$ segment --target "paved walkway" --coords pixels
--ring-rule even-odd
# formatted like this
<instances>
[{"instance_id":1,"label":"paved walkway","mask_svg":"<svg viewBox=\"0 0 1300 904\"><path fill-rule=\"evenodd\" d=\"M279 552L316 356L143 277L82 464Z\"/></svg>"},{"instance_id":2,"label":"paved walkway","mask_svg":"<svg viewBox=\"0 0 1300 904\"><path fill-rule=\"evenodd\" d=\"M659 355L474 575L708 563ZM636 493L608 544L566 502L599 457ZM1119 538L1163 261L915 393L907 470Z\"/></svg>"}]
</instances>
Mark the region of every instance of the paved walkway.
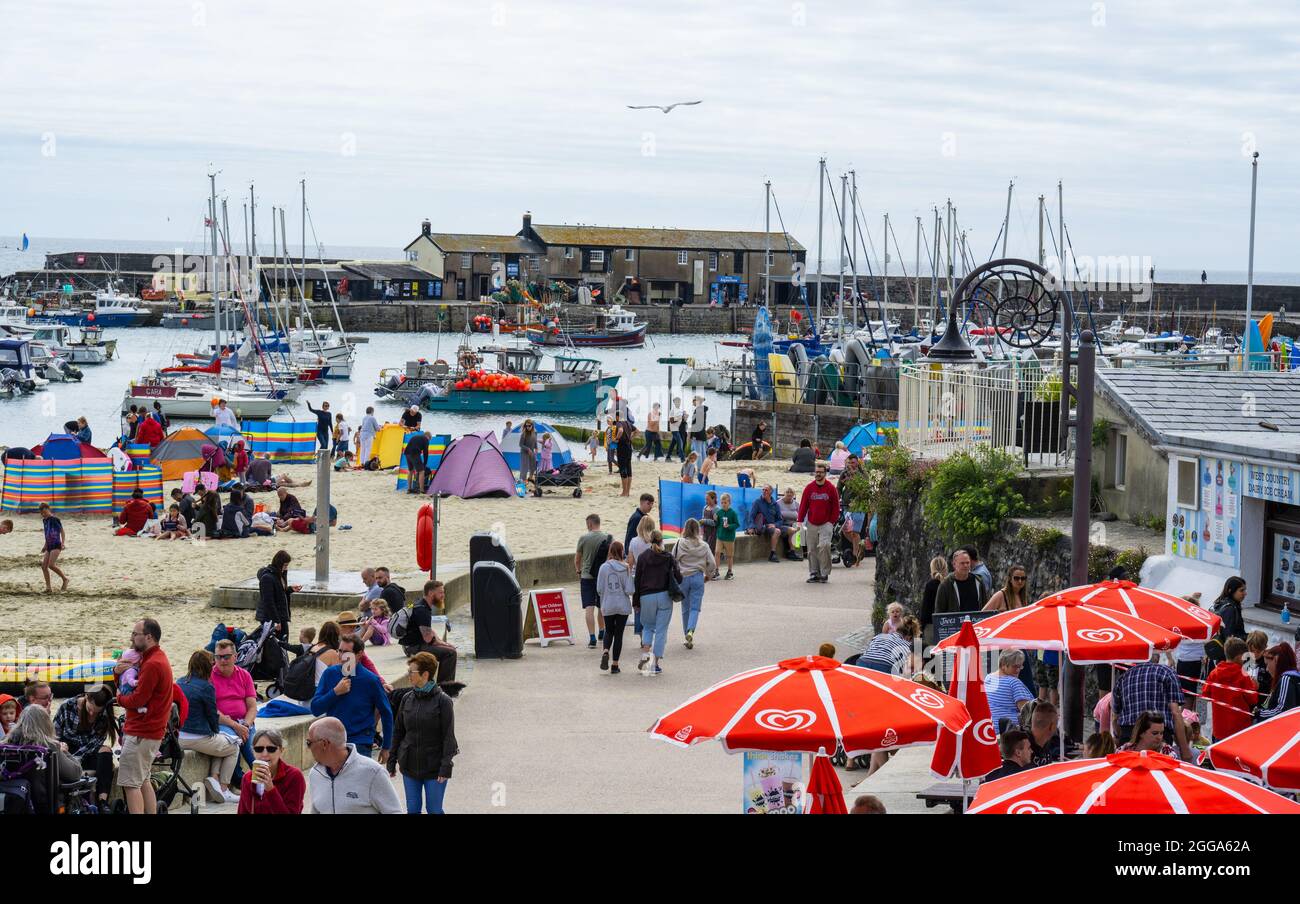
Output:
<instances>
[{"instance_id":1,"label":"paved walkway","mask_svg":"<svg viewBox=\"0 0 1300 904\"><path fill-rule=\"evenodd\" d=\"M643 677L634 670L639 657L629 629L625 639L624 672L616 677L598 669L599 652L587 649L585 628L578 624L580 645L527 646L523 660L476 662L469 688L457 703L457 733L461 751L445 803L448 812L567 812L590 813L686 812L738 813L741 805L741 757L726 754L715 741L682 750L651 738L646 732L658 716L716 682L741 670L816 651L820 643L859 631L871 621L873 559L851 572L837 568L827 585L806 585L806 566L792 562L744 564L732 582L708 583L694 650L684 649L677 611L660 678ZM581 618L576 586L569 588L571 617Z\"/></svg>"}]
</instances>

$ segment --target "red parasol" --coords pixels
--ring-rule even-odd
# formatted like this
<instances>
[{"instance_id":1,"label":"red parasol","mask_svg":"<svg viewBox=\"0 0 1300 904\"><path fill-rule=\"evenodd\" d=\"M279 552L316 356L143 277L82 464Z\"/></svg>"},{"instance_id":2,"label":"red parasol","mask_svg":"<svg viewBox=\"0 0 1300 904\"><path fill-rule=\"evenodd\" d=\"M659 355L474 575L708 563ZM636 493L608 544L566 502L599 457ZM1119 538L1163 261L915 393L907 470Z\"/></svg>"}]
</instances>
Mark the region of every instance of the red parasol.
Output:
<instances>
[{"instance_id":1,"label":"red parasol","mask_svg":"<svg viewBox=\"0 0 1300 904\"><path fill-rule=\"evenodd\" d=\"M847 814L847 808L844 796L843 788L829 756L822 750L814 757L805 794L805 813L810 814Z\"/></svg>"},{"instance_id":2,"label":"red parasol","mask_svg":"<svg viewBox=\"0 0 1300 904\"><path fill-rule=\"evenodd\" d=\"M957 664L948 693L965 705L972 719L972 724L958 734L942 729L931 761L931 771L942 780L954 776L964 780L982 777L1001 765L1001 756L984 686L977 638L972 622L965 620L957 636Z\"/></svg>"},{"instance_id":3,"label":"red parasol","mask_svg":"<svg viewBox=\"0 0 1300 904\"><path fill-rule=\"evenodd\" d=\"M857 756L873 751L934 742L941 727L958 733L971 723L969 714L962 702L898 676L845 665L827 657L805 656L744 672L720 682L662 717L649 729L653 736L683 748L716 737L728 752L751 750L798 752L812 754L842 745L849 756Z\"/></svg>"},{"instance_id":4,"label":"red parasol","mask_svg":"<svg viewBox=\"0 0 1300 904\"><path fill-rule=\"evenodd\" d=\"M1189 639L1204 641L1218 633L1223 619L1195 603L1170 594L1140 586L1130 581L1106 580L1099 583L1068 588L1047 598L1075 600L1089 606L1123 612L1172 630Z\"/></svg>"},{"instance_id":5,"label":"red parasol","mask_svg":"<svg viewBox=\"0 0 1300 904\"><path fill-rule=\"evenodd\" d=\"M1038 649L1064 651L1075 664L1147 661L1154 651L1171 649L1183 639L1181 635L1148 621L1114 610L1086 605L1072 599L1050 596L1033 605L1003 612L985 619L973 628L981 647ZM936 646L936 650L951 650L959 644L959 634L946 638Z\"/></svg>"},{"instance_id":6,"label":"red parasol","mask_svg":"<svg viewBox=\"0 0 1300 904\"><path fill-rule=\"evenodd\" d=\"M1036 814L1089 813L1112 814L1245 814L1268 813L1300 814L1300 805L1241 778L1209 771L1158 753L1123 751L1098 759L1067 761L1024 771L981 785L967 813L974 814Z\"/></svg>"},{"instance_id":7,"label":"red parasol","mask_svg":"<svg viewBox=\"0 0 1300 904\"><path fill-rule=\"evenodd\" d=\"M1294 709L1244 729L1212 745L1205 753L1216 769L1250 776L1277 790L1292 793L1300 793L1300 709Z\"/></svg>"}]
</instances>

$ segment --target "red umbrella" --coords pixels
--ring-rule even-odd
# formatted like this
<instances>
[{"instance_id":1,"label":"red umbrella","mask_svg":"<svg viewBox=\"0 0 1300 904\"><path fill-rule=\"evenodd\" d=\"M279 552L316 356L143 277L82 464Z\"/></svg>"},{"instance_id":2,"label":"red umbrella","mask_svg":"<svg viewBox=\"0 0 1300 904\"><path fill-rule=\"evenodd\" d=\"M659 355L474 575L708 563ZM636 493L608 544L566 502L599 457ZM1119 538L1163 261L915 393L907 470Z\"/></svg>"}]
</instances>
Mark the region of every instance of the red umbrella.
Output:
<instances>
[{"instance_id":1,"label":"red umbrella","mask_svg":"<svg viewBox=\"0 0 1300 904\"><path fill-rule=\"evenodd\" d=\"M937 777L944 779L955 776L965 780L982 777L1000 766L1001 757L983 681L978 643L973 624L968 619L962 623L957 642L957 664L948 694L964 703L973 722L959 734L942 729L932 758L931 770Z\"/></svg>"},{"instance_id":2,"label":"red umbrella","mask_svg":"<svg viewBox=\"0 0 1300 904\"><path fill-rule=\"evenodd\" d=\"M1042 649L1064 651L1075 664L1147 661L1154 651L1171 649L1183 639L1182 635L1148 621L1115 610L1085 605L1073 599L1050 596L1033 605L1003 612L985 619L973 628L981 647ZM951 650L959 644L959 634L946 638L936 646L937 650Z\"/></svg>"},{"instance_id":3,"label":"red umbrella","mask_svg":"<svg viewBox=\"0 0 1300 904\"><path fill-rule=\"evenodd\" d=\"M842 745L848 756L857 756L873 751L934 742L941 727L961 732L971 721L962 702L896 675L848 666L828 657L805 656L744 672L722 681L657 720L650 730L653 736L683 748L716 737L728 752L751 750L798 752L812 754Z\"/></svg>"},{"instance_id":4,"label":"red umbrella","mask_svg":"<svg viewBox=\"0 0 1300 904\"><path fill-rule=\"evenodd\" d=\"M841 783L829 757L823 750L814 757L805 794L806 814L847 814L847 808Z\"/></svg>"},{"instance_id":5,"label":"red umbrella","mask_svg":"<svg viewBox=\"0 0 1300 904\"><path fill-rule=\"evenodd\" d=\"M1099 583L1068 588L1050 596L1046 599L1071 599L1089 606L1123 612L1169 629L1189 639L1204 641L1218 633L1222 623L1219 616L1195 603L1170 594L1140 586L1130 581L1106 580Z\"/></svg>"},{"instance_id":6,"label":"red umbrella","mask_svg":"<svg viewBox=\"0 0 1300 904\"><path fill-rule=\"evenodd\" d=\"M1217 770L1248 775L1279 791L1300 793L1300 709L1293 709L1242 730L1212 745L1206 752L1210 761Z\"/></svg>"},{"instance_id":7,"label":"red umbrella","mask_svg":"<svg viewBox=\"0 0 1300 904\"><path fill-rule=\"evenodd\" d=\"M1130 814L1252 814L1259 813L1300 814L1299 804L1241 778L1209 771L1158 753L1123 751L1098 759L1066 761L1024 771L981 785L967 813L974 814L1054 814L1071 813Z\"/></svg>"}]
</instances>

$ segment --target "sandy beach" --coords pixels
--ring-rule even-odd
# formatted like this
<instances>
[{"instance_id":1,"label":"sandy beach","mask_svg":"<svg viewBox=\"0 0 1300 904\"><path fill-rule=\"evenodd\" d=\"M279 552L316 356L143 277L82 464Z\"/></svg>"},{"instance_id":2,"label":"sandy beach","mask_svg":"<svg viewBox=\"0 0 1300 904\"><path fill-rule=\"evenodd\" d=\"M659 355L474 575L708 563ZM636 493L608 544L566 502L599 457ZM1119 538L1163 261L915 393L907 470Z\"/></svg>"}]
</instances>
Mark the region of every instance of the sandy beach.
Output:
<instances>
[{"instance_id":1,"label":"sandy beach","mask_svg":"<svg viewBox=\"0 0 1300 904\"><path fill-rule=\"evenodd\" d=\"M294 568L311 568L316 538L289 532L273 537L200 543L114 537L106 516L64 516L68 546L60 561L71 580L67 591L46 595L39 565L40 518L34 515L12 516L16 529L0 539L0 637L4 646L110 648L125 646L133 621L147 614L158 618L164 629L164 645L175 668L182 668L189 652L207 643L214 625L236 613L208 608L212 587L250 579L282 547L294 557ZM502 533L515 556L572 550L588 513L598 513L619 540L640 492L657 493L658 479L677 479L681 464L634 459L632 499L621 498L618 474L609 475L603 459L588 469L582 498L574 499L567 490L548 491L543 498L444 499L439 541L439 560L448 565L468 561L468 536L492 528ZM421 498L395 492L394 473L354 471L333 474L331 498L338 511L338 524L352 527L331 532L331 566L334 571L354 571L383 564L396 573L415 573L414 525ZM721 462L714 473L714 483L734 486L738 469L753 466L759 481L801 489L811 476L788 473L789 461ZM316 505L316 487L292 489L308 512ZM300 465L275 469L299 479L311 479L315 469ZM277 504L273 493L256 496L270 506Z\"/></svg>"}]
</instances>

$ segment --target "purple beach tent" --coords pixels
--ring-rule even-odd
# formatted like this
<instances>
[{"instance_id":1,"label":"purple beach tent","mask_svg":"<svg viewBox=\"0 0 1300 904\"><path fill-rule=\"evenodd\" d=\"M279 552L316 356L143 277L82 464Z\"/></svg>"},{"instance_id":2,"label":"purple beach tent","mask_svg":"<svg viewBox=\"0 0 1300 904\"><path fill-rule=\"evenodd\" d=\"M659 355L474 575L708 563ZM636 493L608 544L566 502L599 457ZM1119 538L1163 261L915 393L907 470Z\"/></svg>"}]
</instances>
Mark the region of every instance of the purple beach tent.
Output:
<instances>
[{"instance_id":1,"label":"purple beach tent","mask_svg":"<svg viewBox=\"0 0 1300 904\"><path fill-rule=\"evenodd\" d=\"M455 496L465 498L500 496L512 497L516 495L514 475L502 454L497 437L493 430L462 435L445 448L439 468L428 489L429 495Z\"/></svg>"}]
</instances>

